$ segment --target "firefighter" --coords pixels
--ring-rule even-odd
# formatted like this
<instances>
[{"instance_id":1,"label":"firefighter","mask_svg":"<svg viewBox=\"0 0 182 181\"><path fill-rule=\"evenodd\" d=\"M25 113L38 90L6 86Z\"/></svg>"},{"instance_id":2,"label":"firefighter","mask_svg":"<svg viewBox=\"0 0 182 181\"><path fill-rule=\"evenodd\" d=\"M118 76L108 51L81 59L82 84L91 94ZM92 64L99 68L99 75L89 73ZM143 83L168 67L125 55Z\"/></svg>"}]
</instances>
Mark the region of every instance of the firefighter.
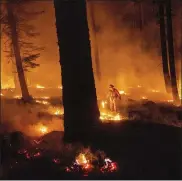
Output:
<instances>
[{"instance_id":1,"label":"firefighter","mask_svg":"<svg viewBox=\"0 0 182 181\"><path fill-rule=\"evenodd\" d=\"M116 112L117 111L116 104L116 100L119 99L121 100L121 96L118 90L111 84L109 86L109 92L107 96L108 100L109 98L110 109L112 112Z\"/></svg>"}]
</instances>

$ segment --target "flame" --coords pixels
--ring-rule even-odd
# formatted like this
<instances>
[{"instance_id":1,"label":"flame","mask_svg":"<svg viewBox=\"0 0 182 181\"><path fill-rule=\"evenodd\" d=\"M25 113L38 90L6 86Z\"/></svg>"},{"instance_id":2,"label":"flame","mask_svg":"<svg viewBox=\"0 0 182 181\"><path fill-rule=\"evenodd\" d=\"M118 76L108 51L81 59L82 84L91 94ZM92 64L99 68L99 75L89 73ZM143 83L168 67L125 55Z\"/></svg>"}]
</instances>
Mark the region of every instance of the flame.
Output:
<instances>
[{"instance_id":1,"label":"flame","mask_svg":"<svg viewBox=\"0 0 182 181\"><path fill-rule=\"evenodd\" d=\"M50 99L50 97L46 96L40 98L44 99Z\"/></svg>"},{"instance_id":2,"label":"flame","mask_svg":"<svg viewBox=\"0 0 182 181\"><path fill-rule=\"evenodd\" d=\"M122 118L118 112L116 115L115 115L103 112L101 112L100 119L102 122L109 121L107 120L112 121L113 121L117 122L121 120Z\"/></svg>"},{"instance_id":3,"label":"flame","mask_svg":"<svg viewBox=\"0 0 182 181\"><path fill-rule=\"evenodd\" d=\"M147 97L146 96L142 96L142 99L147 99Z\"/></svg>"},{"instance_id":4,"label":"flame","mask_svg":"<svg viewBox=\"0 0 182 181\"><path fill-rule=\"evenodd\" d=\"M126 94L124 90L120 90L119 92L121 95Z\"/></svg>"},{"instance_id":5,"label":"flame","mask_svg":"<svg viewBox=\"0 0 182 181\"><path fill-rule=\"evenodd\" d=\"M1 92L0 95L0 96L4 96Z\"/></svg>"},{"instance_id":6,"label":"flame","mask_svg":"<svg viewBox=\"0 0 182 181\"><path fill-rule=\"evenodd\" d=\"M40 89L44 89L45 87L38 84L37 83L36 88Z\"/></svg>"},{"instance_id":7,"label":"flame","mask_svg":"<svg viewBox=\"0 0 182 181\"><path fill-rule=\"evenodd\" d=\"M42 100L36 100L35 102L46 105L50 103L46 101L45 100L41 101Z\"/></svg>"},{"instance_id":8,"label":"flame","mask_svg":"<svg viewBox=\"0 0 182 181\"><path fill-rule=\"evenodd\" d=\"M64 109L63 108L55 107L50 106L48 109L48 111L50 114L59 115L63 115L64 113Z\"/></svg>"},{"instance_id":9,"label":"flame","mask_svg":"<svg viewBox=\"0 0 182 181\"><path fill-rule=\"evenodd\" d=\"M64 113L60 112L62 111L58 109L53 113L56 115L62 115Z\"/></svg>"},{"instance_id":10,"label":"flame","mask_svg":"<svg viewBox=\"0 0 182 181\"><path fill-rule=\"evenodd\" d=\"M14 96L15 99L20 99L22 97L19 95Z\"/></svg>"},{"instance_id":11,"label":"flame","mask_svg":"<svg viewBox=\"0 0 182 181\"><path fill-rule=\"evenodd\" d=\"M58 86L58 89L62 89L62 86Z\"/></svg>"},{"instance_id":12,"label":"flame","mask_svg":"<svg viewBox=\"0 0 182 181\"><path fill-rule=\"evenodd\" d=\"M79 166L80 165L84 166L86 164L90 162L86 159L86 158L85 154L81 153L77 156L76 161L76 162Z\"/></svg>"},{"instance_id":13,"label":"flame","mask_svg":"<svg viewBox=\"0 0 182 181\"><path fill-rule=\"evenodd\" d=\"M155 89L151 90L151 91L157 93L161 91L157 90L153 90Z\"/></svg>"},{"instance_id":14,"label":"flame","mask_svg":"<svg viewBox=\"0 0 182 181\"><path fill-rule=\"evenodd\" d=\"M48 132L48 128L45 126L41 126L40 128L39 126L39 131L43 134L49 133Z\"/></svg>"},{"instance_id":15,"label":"flame","mask_svg":"<svg viewBox=\"0 0 182 181\"><path fill-rule=\"evenodd\" d=\"M105 108L105 104L107 104L107 101L103 101L101 102L102 108Z\"/></svg>"}]
</instances>

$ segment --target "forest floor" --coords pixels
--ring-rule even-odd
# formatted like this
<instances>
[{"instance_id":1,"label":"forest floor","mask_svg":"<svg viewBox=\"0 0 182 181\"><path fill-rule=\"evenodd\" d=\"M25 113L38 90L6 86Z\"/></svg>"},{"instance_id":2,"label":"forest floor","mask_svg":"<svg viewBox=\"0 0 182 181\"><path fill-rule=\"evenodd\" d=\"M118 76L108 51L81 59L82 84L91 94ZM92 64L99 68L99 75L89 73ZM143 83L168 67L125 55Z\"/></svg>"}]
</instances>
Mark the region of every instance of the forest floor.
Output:
<instances>
[{"instance_id":1,"label":"forest floor","mask_svg":"<svg viewBox=\"0 0 182 181\"><path fill-rule=\"evenodd\" d=\"M122 104L119 105L120 114L127 119L112 121L106 120L102 121L93 135L94 142L91 146L92 150L102 150L110 158L118 164L118 170L113 173L91 173L86 176L80 173L66 172L64 168L69 165L74 161L76 156L83 148L80 144L65 145L62 140L64 131L63 124L63 107L62 109L60 98L42 98L36 99L36 103L24 105L17 99L13 99L2 97L1 101L2 115L0 131L3 155L3 166L1 169L4 179L182 179L182 118L182 111L181 107L176 107L171 104L157 103L149 101L128 101L127 106ZM23 149L27 150L30 154L34 155L30 158L25 157L25 154L18 152ZM56 163L57 158L62 163ZM34 156L38 153L39 152L38 156Z\"/></svg>"}]
</instances>

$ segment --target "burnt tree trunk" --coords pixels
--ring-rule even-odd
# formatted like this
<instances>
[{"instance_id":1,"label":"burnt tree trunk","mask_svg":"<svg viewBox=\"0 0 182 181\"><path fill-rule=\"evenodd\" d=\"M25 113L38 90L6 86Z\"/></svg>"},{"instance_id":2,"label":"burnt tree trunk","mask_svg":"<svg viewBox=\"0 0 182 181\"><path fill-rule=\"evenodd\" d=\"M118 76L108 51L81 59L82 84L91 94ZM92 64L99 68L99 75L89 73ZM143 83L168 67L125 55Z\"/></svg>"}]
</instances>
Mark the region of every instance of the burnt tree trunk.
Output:
<instances>
[{"instance_id":1,"label":"burnt tree trunk","mask_svg":"<svg viewBox=\"0 0 182 181\"><path fill-rule=\"evenodd\" d=\"M167 38L168 44L169 60L170 75L171 79L172 91L173 98L175 103L178 104L180 103L180 100L178 92L177 81L176 76L175 59L174 53L173 38L173 34L172 23L171 6L171 0L166 0L166 7L167 23Z\"/></svg>"},{"instance_id":2,"label":"burnt tree trunk","mask_svg":"<svg viewBox=\"0 0 182 181\"><path fill-rule=\"evenodd\" d=\"M29 102L31 99L31 97L28 91L28 90L25 78L22 62L21 57L19 45L18 40L18 35L16 21L15 15L13 13L13 4L7 2L7 16L8 24L10 28L11 37L13 49L14 55L15 57L16 67L18 75L20 86L23 100L27 102Z\"/></svg>"},{"instance_id":3,"label":"burnt tree trunk","mask_svg":"<svg viewBox=\"0 0 182 181\"><path fill-rule=\"evenodd\" d=\"M20 90L20 85L18 79L18 75L16 69L16 64L12 59L12 68L13 72L12 70L13 75L15 88L15 92L18 93Z\"/></svg>"},{"instance_id":4,"label":"burnt tree trunk","mask_svg":"<svg viewBox=\"0 0 182 181\"><path fill-rule=\"evenodd\" d=\"M139 11L139 26L141 32L143 30L144 22L143 9L143 3L141 0L139 3L138 1Z\"/></svg>"},{"instance_id":5,"label":"burnt tree trunk","mask_svg":"<svg viewBox=\"0 0 182 181\"><path fill-rule=\"evenodd\" d=\"M99 81L101 80L101 74L99 56L99 49L98 45L97 36L98 29L95 23L94 10L94 4L91 4L95 2L90 2L88 8L89 6L90 17L93 33L93 40L94 50L94 54L96 69L96 75Z\"/></svg>"},{"instance_id":6,"label":"burnt tree trunk","mask_svg":"<svg viewBox=\"0 0 182 181\"><path fill-rule=\"evenodd\" d=\"M161 44L162 60L163 72L165 85L166 91L167 93L171 93L171 84L169 68L168 63L167 49L166 34L165 25L164 10L164 6L163 2L159 2L159 17L160 33Z\"/></svg>"},{"instance_id":7,"label":"burnt tree trunk","mask_svg":"<svg viewBox=\"0 0 182 181\"><path fill-rule=\"evenodd\" d=\"M99 111L97 101L95 85L92 66L91 54L91 50L89 38L89 34L86 11L86 4L85 0L70 1L54 0L58 41L60 56L60 62L62 75L63 95L64 117L64 140L67 142L73 142L80 141L85 144L89 143L90 140L93 134L94 126L98 123L99 119Z\"/></svg>"}]
</instances>

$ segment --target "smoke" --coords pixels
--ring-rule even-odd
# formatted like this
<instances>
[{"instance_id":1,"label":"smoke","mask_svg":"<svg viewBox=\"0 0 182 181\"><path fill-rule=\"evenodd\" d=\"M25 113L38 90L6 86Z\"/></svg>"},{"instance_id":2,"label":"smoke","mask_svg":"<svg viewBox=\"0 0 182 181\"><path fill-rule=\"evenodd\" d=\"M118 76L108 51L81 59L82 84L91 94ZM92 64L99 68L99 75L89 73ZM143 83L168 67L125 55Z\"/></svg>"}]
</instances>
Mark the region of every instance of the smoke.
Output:
<instances>
[{"instance_id":1,"label":"smoke","mask_svg":"<svg viewBox=\"0 0 182 181\"><path fill-rule=\"evenodd\" d=\"M157 23L157 14L156 7L149 1L142 3L143 7L143 27L141 32L138 26L139 22L139 4L131 2L109 1L94 1L93 4L94 4L95 22L99 30L97 33L97 43L99 47L99 55L101 67L102 80L98 81L95 74L95 77L98 94L104 94L107 90L108 84L113 84L120 89L125 89L126 91L128 87L140 85L146 88L151 89L158 89L165 93L160 49L160 43L159 26ZM176 13L174 23L174 37L176 42L175 46L175 50L178 50L181 45L181 41L179 38L181 33L179 30L179 7L178 9L174 9ZM94 53L94 49L92 41L94 36L92 30L91 33L92 52L94 72L95 70ZM177 67L178 75L180 71L180 66L179 51L176 51ZM92 28L92 23L88 23L91 30ZM89 8L89 2L88 4L88 10Z\"/></svg>"},{"instance_id":2,"label":"smoke","mask_svg":"<svg viewBox=\"0 0 182 181\"><path fill-rule=\"evenodd\" d=\"M139 4L127 1L126 2L118 1L88 1L88 10L91 2L94 6L94 17L97 28L97 42L99 49L99 56L101 67L102 80L98 81L95 73L96 86L98 95L104 95L110 83L114 84L119 89L126 89L131 86L141 85L149 89L160 89L161 91L165 91L162 70L160 47L159 25L157 24L156 7L152 5L152 1L148 0L148 1L143 2L143 21L144 23L142 33L139 28ZM32 21L32 25L35 25L36 29L41 35L32 41L37 45L45 47L45 51L41 52L41 56L38 60L40 67L25 73L30 85L41 84L39 85L56 87L61 84L61 78L59 60L59 56L55 23L55 17L53 3L52 1L36 1L27 7L35 9L40 7L46 12ZM180 77L181 68L181 43L180 12L178 0L174 0L174 22L173 22L175 42L175 55L177 62L178 77ZM7 63L7 60L4 54L1 54L1 61L6 66L2 66L2 73L3 83L7 81L12 74L12 65ZM89 26L92 50L93 68L95 74L94 48L92 27L88 13ZM50 70L55 70L50 72L49 74ZM2 44L3 49L4 44Z\"/></svg>"},{"instance_id":3,"label":"smoke","mask_svg":"<svg viewBox=\"0 0 182 181\"><path fill-rule=\"evenodd\" d=\"M61 119L50 115L46 115L41 118L38 115L39 112L47 112L52 108L51 106L47 108L42 105L33 105L29 104L25 105L21 105L17 103L17 100L12 100L2 99L1 102L1 120L3 120L1 127L1 129L5 129L0 131L9 131L7 132L16 131L20 131L24 133L25 135L29 136L33 136L33 137L42 135L41 128L46 126L47 132L56 131L64 131L63 122Z\"/></svg>"}]
</instances>

